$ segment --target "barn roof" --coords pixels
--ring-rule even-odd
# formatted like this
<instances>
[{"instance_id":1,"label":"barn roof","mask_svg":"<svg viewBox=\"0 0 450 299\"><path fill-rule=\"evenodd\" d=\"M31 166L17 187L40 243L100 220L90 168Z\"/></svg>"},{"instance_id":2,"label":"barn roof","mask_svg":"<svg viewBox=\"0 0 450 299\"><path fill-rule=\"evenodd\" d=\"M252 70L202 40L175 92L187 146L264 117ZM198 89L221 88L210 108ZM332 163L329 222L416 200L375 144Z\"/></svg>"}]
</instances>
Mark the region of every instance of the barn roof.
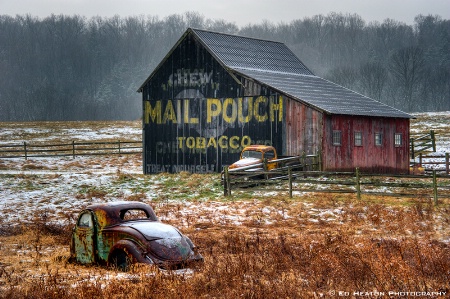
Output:
<instances>
[{"instance_id":1,"label":"barn roof","mask_svg":"<svg viewBox=\"0 0 450 299\"><path fill-rule=\"evenodd\" d=\"M231 35L195 29L191 29L194 33L212 53L217 58L225 65L229 68L234 69L257 70L278 73L287 73L307 75L314 75L311 71L293 54L291 50L282 43L272 41L242 37L242 36Z\"/></svg>"},{"instance_id":2,"label":"barn roof","mask_svg":"<svg viewBox=\"0 0 450 299\"><path fill-rule=\"evenodd\" d=\"M307 105L329 114L408 118L413 118L413 116L322 78L313 74L287 46L283 43L214 32L189 28L171 51L190 33L194 34L203 45L228 71L265 85ZM145 82L140 89L144 86Z\"/></svg>"}]
</instances>

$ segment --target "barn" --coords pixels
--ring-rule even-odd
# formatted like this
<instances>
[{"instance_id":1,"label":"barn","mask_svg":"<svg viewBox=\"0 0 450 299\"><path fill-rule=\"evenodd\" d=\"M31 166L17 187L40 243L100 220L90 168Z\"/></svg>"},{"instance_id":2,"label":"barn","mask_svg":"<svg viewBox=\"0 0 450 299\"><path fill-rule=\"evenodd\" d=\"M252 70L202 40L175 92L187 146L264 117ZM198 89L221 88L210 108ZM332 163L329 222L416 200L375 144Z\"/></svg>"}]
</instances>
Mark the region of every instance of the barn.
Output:
<instances>
[{"instance_id":1,"label":"barn","mask_svg":"<svg viewBox=\"0 0 450 299\"><path fill-rule=\"evenodd\" d=\"M143 170L145 174L165 172L172 173L186 171L193 173L219 172L226 166L236 161L242 148L251 144L262 144L273 145L281 155L317 155L321 157L321 170L326 171L352 171L358 166L362 172L377 173L409 173L409 130L411 115L379 102L314 75L284 43L189 28L181 37L137 91L142 93L143 115Z\"/></svg>"}]
</instances>

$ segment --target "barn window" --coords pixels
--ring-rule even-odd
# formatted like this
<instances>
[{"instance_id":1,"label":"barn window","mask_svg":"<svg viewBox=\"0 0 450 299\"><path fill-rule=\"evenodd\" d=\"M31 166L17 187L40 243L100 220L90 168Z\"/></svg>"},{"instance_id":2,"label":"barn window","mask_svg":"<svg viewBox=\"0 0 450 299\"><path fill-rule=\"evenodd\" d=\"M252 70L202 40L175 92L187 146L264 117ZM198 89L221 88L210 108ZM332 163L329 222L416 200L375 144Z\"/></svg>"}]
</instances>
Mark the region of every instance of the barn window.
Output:
<instances>
[{"instance_id":1,"label":"barn window","mask_svg":"<svg viewBox=\"0 0 450 299\"><path fill-rule=\"evenodd\" d=\"M354 145L357 146L362 146L362 132L354 132Z\"/></svg>"},{"instance_id":2,"label":"barn window","mask_svg":"<svg viewBox=\"0 0 450 299\"><path fill-rule=\"evenodd\" d=\"M382 144L382 134L380 133L375 133L375 145L377 146L381 146Z\"/></svg>"},{"instance_id":3,"label":"barn window","mask_svg":"<svg viewBox=\"0 0 450 299\"><path fill-rule=\"evenodd\" d=\"M395 133L394 137L394 141L395 147L399 147L402 146L402 133Z\"/></svg>"},{"instance_id":4,"label":"barn window","mask_svg":"<svg viewBox=\"0 0 450 299\"><path fill-rule=\"evenodd\" d=\"M341 143L341 131L333 131L333 141L332 139L333 145L341 145L342 141Z\"/></svg>"}]
</instances>

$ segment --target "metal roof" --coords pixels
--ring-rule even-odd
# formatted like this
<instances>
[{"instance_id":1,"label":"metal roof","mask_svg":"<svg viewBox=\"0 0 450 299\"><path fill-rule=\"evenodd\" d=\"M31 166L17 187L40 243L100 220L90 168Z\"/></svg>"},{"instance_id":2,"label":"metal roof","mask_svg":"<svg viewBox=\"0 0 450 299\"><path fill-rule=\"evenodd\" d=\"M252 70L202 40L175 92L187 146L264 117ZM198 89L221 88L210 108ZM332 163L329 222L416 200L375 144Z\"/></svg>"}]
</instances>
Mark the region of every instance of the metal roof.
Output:
<instances>
[{"instance_id":1,"label":"metal roof","mask_svg":"<svg viewBox=\"0 0 450 299\"><path fill-rule=\"evenodd\" d=\"M225 65L229 68L238 68L262 70L285 73L292 73L310 75L314 75L295 55L291 50L282 43L258 39L249 38L233 35L224 34L213 32L194 29L192 30L200 39L207 48Z\"/></svg>"},{"instance_id":2,"label":"metal roof","mask_svg":"<svg viewBox=\"0 0 450 299\"><path fill-rule=\"evenodd\" d=\"M257 81L270 86L278 91L325 112L331 114L390 117L409 118L413 117L406 113L341 86L319 77L303 75L280 73L274 73L242 69L235 70L247 77L255 79Z\"/></svg>"},{"instance_id":3,"label":"metal roof","mask_svg":"<svg viewBox=\"0 0 450 299\"><path fill-rule=\"evenodd\" d=\"M413 116L387 105L314 75L295 55L284 43L251 38L195 29L187 29L192 31L209 51L228 69L272 88L317 109L331 114L409 118L413 118Z\"/></svg>"},{"instance_id":4,"label":"metal roof","mask_svg":"<svg viewBox=\"0 0 450 299\"><path fill-rule=\"evenodd\" d=\"M191 32L207 50L231 73L235 73L269 87L303 103L326 113L335 114L407 118L414 118L413 116L387 105L314 75L284 43L272 41L245 37L202 30L189 28L167 54L138 90L140 92L147 83L164 63L174 50Z\"/></svg>"}]
</instances>

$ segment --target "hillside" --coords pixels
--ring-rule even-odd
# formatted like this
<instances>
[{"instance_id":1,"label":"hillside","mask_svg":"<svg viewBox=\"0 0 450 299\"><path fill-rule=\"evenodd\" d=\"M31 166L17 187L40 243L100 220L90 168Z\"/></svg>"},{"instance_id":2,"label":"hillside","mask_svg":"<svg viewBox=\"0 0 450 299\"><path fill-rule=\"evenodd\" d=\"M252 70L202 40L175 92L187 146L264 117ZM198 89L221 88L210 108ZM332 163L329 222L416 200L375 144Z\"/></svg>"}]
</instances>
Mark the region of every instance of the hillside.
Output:
<instances>
[{"instance_id":1,"label":"hillside","mask_svg":"<svg viewBox=\"0 0 450 299\"><path fill-rule=\"evenodd\" d=\"M140 116L141 106L140 96L136 91L189 27L279 42L283 42L314 74L403 111L434 111L449 110L448 70L450 69L449 21L437 15L417 15L413 24L407 25L392 19L387 19L381 23L366 22L360 15L336 12L275 24L267 20L241 28L223 19L211 20L195 12L190 11L183 14L175 14L167 18L138 16L122 17L118 15L111 18L97 16L89 19L79 15L52 15L42 19L31 15L0 16L0 60L1 64L0 83L1 97L0 119L10 121L112 119L135 119ZM143 9L143 14L152 13L151 9Z\"/></svg>"}]
</instances>

